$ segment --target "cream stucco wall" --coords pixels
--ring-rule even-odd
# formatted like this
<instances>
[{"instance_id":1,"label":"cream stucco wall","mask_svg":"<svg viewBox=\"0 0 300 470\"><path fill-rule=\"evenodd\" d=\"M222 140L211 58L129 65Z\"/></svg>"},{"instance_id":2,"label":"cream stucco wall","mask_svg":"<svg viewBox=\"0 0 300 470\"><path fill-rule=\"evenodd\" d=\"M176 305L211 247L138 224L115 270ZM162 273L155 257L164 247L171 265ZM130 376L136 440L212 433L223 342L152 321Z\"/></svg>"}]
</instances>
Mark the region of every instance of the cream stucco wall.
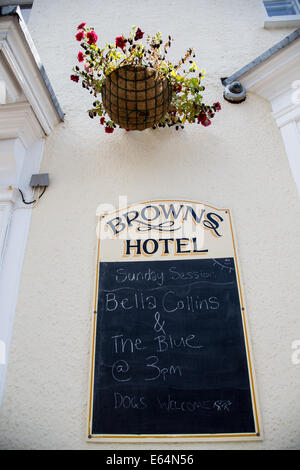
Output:
<instances>
[{"instance_id":1,"label":"cream stucco wall","mask_svg":"<svg viewBox=\"0 0 300 470\"><path fill-rule=\"evenodd\" d=\"M220 78L228 76L291 32L289 28L269 31L262 29L263 14L259 0L191 0L187 2L176 0L111 1L35 0L29 24L29 28L66 118L46 141L41 171L50 173L51 185L33 214L24 265L9 361L5 394L0 414L0 448L118 448L116 444L85 444L89 367L90 325L94 285L96 238L96 207L103 202L117 204L119 195L127 195L129 203L144 200L175 197L206 202L218 207L231 207L234 218L251 337L265 441L255 443L147 444L144 448L257 449L300 449L300 403L299 399L300 365L291 364L292 341L300 338L299 254L300 222L300 203L280 134L270 114L269 104L250 92L242 105L231 105L223 100ZM190 46L195 46L199 63L207 70L205 98L209 101L221 100L223 108L209 128L187 126L182 133L171 129L127 133L119 129L112 135L105 134L96 120L90 120L85 112L93 98L68 78L79 48L74 38L77 26L82 20L94 26L101 41L112 40L135 24L150 33L159 30L176 38L170 57L177 58ZM123 443L122 449L140 447Z\"/></svg>"}]
</instances>

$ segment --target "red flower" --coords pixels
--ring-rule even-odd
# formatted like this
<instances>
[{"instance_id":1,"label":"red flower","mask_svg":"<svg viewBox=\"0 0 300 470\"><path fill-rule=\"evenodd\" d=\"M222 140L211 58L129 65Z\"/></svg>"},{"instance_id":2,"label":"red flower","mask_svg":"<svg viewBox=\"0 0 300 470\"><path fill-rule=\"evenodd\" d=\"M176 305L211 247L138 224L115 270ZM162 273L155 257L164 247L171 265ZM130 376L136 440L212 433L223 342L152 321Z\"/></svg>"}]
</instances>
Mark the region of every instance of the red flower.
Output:
<instances>
[{"instance_id":1,"label":"red flower","mask_svg":"<svg viewBox=\"0 0 300 470\"><path fill-rule=\"evenodd\" d=\"M215 102L217 103L214 103L212 107L216 110L214 111L219 111L221 110L221 106L220 102Z\"/></svg>"},{"instance_id":2,"label":"red flower","mask_svg":"<svg viewBox=\"0 0 300 470\"><path fill-rule=\"evenodd\" d=\"M134 38L136 41L143 38L144 32L142 32L142 31L139 27L136 32L135 38Z\"/></svg>"},{"instance_id":3,"label":"red flower","mask_svg":"<svg viewBox=\"0 0 300 470\"><path fill-rule=\"evenodd\" d=\"M98 37L94 30L93 30L89 32L88 31L87 36L88 42L90 45L95 44L98 38Z\"/></svg>"},{"instance_id":4,"label":"red flower","mask_svg":"<svg viewBox=\"0 0 300 470\"><path fill-rule=\"evenodd\" d=\"M212 122L208 119L207 119L203 121L201 121L201 124L205 127L209 126L211 123Z\"/></svg>"},{"instance_id":5,"label":"red flower","mask_svg":"<svg viewBox=\"0 0 300 470\"><path fill-rule=\"evenodd\" d=\"M121 48L123 50L127 41L124 37L125 36L118 36L120 37L116 37L116 46Z\"/></svg>"},{"instance_id":6,"label":"red flower","mask_svg":"<svg viewBox=\"0 0 300 470\"><path fill-rule=\"evenodd\" d=\"M201 123L205 121L206 119L207 121L207 117L206 113L200 112L197 119L198 119L198 122L202 122Z\"/></svg>"},{"instance_id":7,"label":"red flower","mask_svg":"<svg viewBox=\"0 0 300 470\"><path fill-rule=\"evenodd\" d=\"M78 56L78 61L81 62L85 61L84 60L84 55L81 51L79 52L77 58Z\"/></svg>"},{"instance_id":8,"label":"red flower","mask_svg":"<svg viewBox=\"0 0 300 470\"><path fill-rule=\"evenodd\" d=\"M175 92L177 93L181 92L182 88L182 85L180 84L175 84L174 87Z\"/></svg>"},{"instance_id":9,"label":"red flower","mask_svg":"<svg viewBox=\"0 0 300 470\"><path fill-rule=\"evenodd\" d=\"M81 31L77 33L76 36L77 41L81 41L84 37L85 35L84 31Z\"/></svg>"},{"instance_id":10,"label":"red flower","mask_svg":"<svg viewBox=\"0 0 300 470\"><path fill-rule=\"evenodd\" d=\"M114 132L114 128L112 127L106 126L105 128L105 132L108 133L113 133Z\"/></svg>"},{"instance_id":11,"label":"red flower","mask_svg":"<svg viewBox=\"0 0 300 470\"><path fill-rule=\"evenodd\" d=\"M77 28L79 30L83 29L86 24L84 21L83 23L79 24Z\"/></svg>"},{"instance_id":12,"label":"red flower","mask_svg":"<svg viewBox=\"0 0 300 470\"><path fill-rule=\"evenodd\" d=\"M72 81L77 82L79 81L79 76L75 75L71 75L70 78Z\"/></svg>"},{"instance_id":13,"label":"red flower","mask_svg":"<svg viewBox=\"0 0 300 470\"><path fill-rule=\"evenodd\" d=\"M104 125L105 119L106 118L102 117L100 119L100 124L103 125Z\"/></svg>"}]
</instances>

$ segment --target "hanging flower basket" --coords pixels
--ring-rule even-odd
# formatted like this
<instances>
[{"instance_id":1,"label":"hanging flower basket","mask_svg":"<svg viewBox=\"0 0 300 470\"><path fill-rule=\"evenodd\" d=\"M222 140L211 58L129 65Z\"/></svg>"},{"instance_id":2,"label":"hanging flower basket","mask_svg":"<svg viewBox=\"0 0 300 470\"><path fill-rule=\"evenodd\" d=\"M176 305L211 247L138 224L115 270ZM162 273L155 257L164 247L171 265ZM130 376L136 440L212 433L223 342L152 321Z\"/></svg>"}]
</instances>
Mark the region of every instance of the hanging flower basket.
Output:
<instances>
[{"instance_id":1,"label":"hanging flower basket","mask_svg":"<svg viewBox=\"0 0 300 470\"><path fill-rule=\"evenodd\" d=\"M103 84L101 92L103 107L113 122L123 128L130 130L143 130L159 123L167 113L172 97L172 87L168 79L161 77L154 78L157 72L151 67L136 65L127 65L117 69L110 73Z\"/></svg>"},{"instance_id":2,"label":"hanging flower basket","mask_svg":"<svg viewBox=\"0 0 300 470\"><path fill-rule=\"evenodd\" d=\"M211 105L204 104L202 94L205 88L201 82L205 75L205 70L200 70L194 61L195 55L193 49L189 49L176 65L166 60L166 55L173 39L168 35L168 41L163 45L161 33L156 33L154 37L148 36L146 46L140 42L144 35L140 28L133 26L130 34L126 39L123 35L116 37L115 44L106 44L100 48L97 44L98 37L93 28L86 27L86 23L81 23L78 27L76 38L81 44L83 51L79 51L77 57L78 61L83 67L76 65L70 78L75 82L82 81L82 87L88 90L96 99L93 103L93 107L88 111L90 118L100 117L100 124L104 125L105 132L112 133L117 125L127 130L142 130L152 127L176 126L176 130L184 127L185 122L200 124L206 127L210 125L215 113L221 109L220 103L216 102ZM182 66L186 68L181 71Z\"/></svg>"}]
</instances>

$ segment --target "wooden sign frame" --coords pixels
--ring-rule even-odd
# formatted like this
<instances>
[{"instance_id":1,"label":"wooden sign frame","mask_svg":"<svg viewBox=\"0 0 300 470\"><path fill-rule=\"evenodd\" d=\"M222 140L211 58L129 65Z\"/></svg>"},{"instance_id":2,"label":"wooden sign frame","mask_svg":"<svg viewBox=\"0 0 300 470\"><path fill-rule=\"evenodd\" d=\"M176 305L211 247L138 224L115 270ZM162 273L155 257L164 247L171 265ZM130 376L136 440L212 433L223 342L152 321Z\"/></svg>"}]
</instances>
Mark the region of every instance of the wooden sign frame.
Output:
<instances>
[{"instance_id":1,"label":"wooden sign frame","mask_svg":"<svg viewBox=\"0 0 300 470\"><path fill-rule=\"evenodd\" d=\"M96 340L97 317L97 310L99 291L99 270L101 258L105 247L105 240L101 240L100 234L97 241L95 288L93 303L91 342L90 369L88 404L87 442L132 442L200 442L223 441L239 441L244 440L257 441L263 439L261 419L258 402L255 375L253 364L251 344L247 316L247 312L244 297L242 291L242 285L238 259L237 249L235 241L233 223L230 209L218 209L210 205L194 201L178 199L159 199L130 205L122 209L99 215L99 228L101 233L101 226L108 217L116 216L127 211L137 207L144 207L157 204L188 204L194 207L201 206L222 215L223 220L227 220L232 247L232 254L234 259L241 310L241 315L247 360L253 415L255 426L255 432L215 434L154 434L156 435L124 434L120 435L114 434L93 434L92 426L93 420L93 399L94 377ZM118 239L116 235L113 240Z\"/></svg>"}]
</instances>

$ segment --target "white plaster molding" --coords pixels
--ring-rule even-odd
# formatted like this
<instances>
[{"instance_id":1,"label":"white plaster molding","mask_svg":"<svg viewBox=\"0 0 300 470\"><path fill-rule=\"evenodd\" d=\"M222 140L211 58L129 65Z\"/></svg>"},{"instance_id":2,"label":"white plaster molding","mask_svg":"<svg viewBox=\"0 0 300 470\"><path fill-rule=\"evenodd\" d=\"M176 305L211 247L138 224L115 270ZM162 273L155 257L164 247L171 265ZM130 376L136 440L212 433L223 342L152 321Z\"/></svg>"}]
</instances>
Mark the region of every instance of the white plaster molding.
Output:
<instances>
[{"instance_id":1,"label":"white plaster molding","mask_svg":"<svg viewBox=\"0 0 300 470\"><path fill-rule=\"evenodd\" d=\"M7 100L7 89L6 84L4 80L0 80L0 105L2 104L6 104Z\"/></svg>"},{"instance_id":2,"label":"white plaster molding","mask_svg":"<svg viewBox=\"0 0 300 470\"><path fill-rule=\"evenodd\" d=\"M16 277L13 269L10 273L7 269L3 269L4 259L7 263L6 249L9 242L9 233L15 205L17 200L17 189L0 188L0 296L0 309L1 313L0 318L0 341L5 346L6 353L10 343L9 339L11 334L11 328L14 311L8 306L12 303L12 297L7 295L7 282L11 282L16 286L15 281ZM0 404L4 387L5 377L7 364L2 362L0 365Z\"/></svg>"},{"instance_id":3,"label":"white plaster molding","mask_svg":"<svg viewBox=\"0 0 300 470\"><path fill-rule=\"evenodd\" d=\"M298 188L299 196L300 194L300 128L298 124L294 121L290 121L285 125L280 128L289 162L291 170Z\"/></svg>"},{"instance_id":4,"label":"white plaster molding","mask_svg":"<svg viewBox=\"0 0 300 470\"><path fill-rule=\"evenodd\" d=\"M5 344L6 352L6 358L8 361L15 313L16 308L23 261L28 235L31 214L32 210L15 210L15 205L8 203L6 211L6 218L4 222L5 237L3 246L2 259L2 264L0 274L0 340ZM4 390L7 367L7 362L0 366L0 406L2 399Z\"/></svg>"},{"instance_id":5,"label":"white plaster molding","mask_svg":"<svg viewBox=\"0 0 300 470\"><path fill-rule=\"evenodd\" d=\"M17 199L17 193L16 189L0 189L0 271L1 269L2 263L4 255L7 238L7 236L13 209Z\"/></svg>"},{"instance_id":6,"label":"white plaster molding","mask_svg":"<svg viewBox=\"0 0 300 470\"><path fill-rule=\"evenodd\" d=\"M300 36L297 39L280 49L265 60L249 69L246 73L240 75L239 78L247 90L253 92L269 101L274 119L281 132L290 166L295 181L300 195L300 100L293 100L295 92L294 83L300 83Z\"/></svg>"},{"instance_id":7,"label":"white plaster molding","mask_svg":"<svg viewBox=\"0 0 300 470\"><path fill-rule=\"evenodd\" d=\"M25 24L21 17L17 15L0 17L0 59L4 60L10 69L6 74L12 76L19 86L26 99L31 106L45 134L49 135L57 123L62 120L62 114L53 92L50 84ZM12 88L13 80L6 79L8 84L7 88ZM19 97L16 87L13 94L16 101Z\"/></svg>"},{"instance_id":8,"label":"white plaster molding","mask_svg":"<svg viewBox=\"0 0 300 470\"><path fill-rule=\"evenodd\" d=\"M9 139L5 140L0 140L0 160L1 184L9 186L17 186L21 178L26 152L26 150L20 139Z\"/></svg>"},{"instance_id":9,"label":"white plaster molding","mask_svg":"<svg viewBox=\"0 0 300 470\"><path fill-rule=\"evenodd\" d=\"M18 193L16 189L11 187L7 187L9 188L0 188L0 203L10 203L15 204L16 201L18 197Z\"/></svg>"},{"instance_id":10,"label":"white plaster molding","mask_svg":"<svg viewBox=\"0 0 300 470\"><path fill-rule=\"evenodd\" d=\"M44 134L38 121L29 103L12 103L0 106L0 139L8 139L19 138L22 142L26 149L36 141L42 138Z\"/></svg>"},{"instance_id":11,"label":"white plaster molding","mask_svg":"<svg viewBox=\"0 0 300 470\"><path fill-rule=\"evenodd\" d=\"M287 124L293 122L299 122L300 120L300 106L298 105L286 105L288 106L282 108L280 111L272 113L276 121L278 127L281 128Z\"/></svg>"},{"instance_id":12,"label":"white plaster molding","mask_svg":"<svg viewBox=\"0 0 300 470\"><path fill-rule=\"evenodd\" d=\"M245 88L258 94L271 102L283 93L287 92L292 90L292 83L300 78L300 38L291 44L280 50L265 61L250 70L242 76L240 78Z\"/></svg>"},{"instance_id":13,"label":"white plaster molding","mask_svg":"<svg viewBox=\"0 0 300 470\"><path fill-rule=\"evenodd\" d=\"M1 102L1 104L5 104L9 102L26 101L26 99L19 84L14 76L12 71L8 64L2 51L3 40L0 44L0 78L3 83L4 81L6 92L6 98L4 102Z\"/></svg>"},{"instance_id":14,"label":"white plaster molding","mask_svg":"<svg viewBox=\"0 0 300 470\"><path fill-rule=\"evenodd\" d=\"M0 192L0 270L0 340L5 346L6 350L6 358L9 359L9 351L13 329L14 317L17 303L19 286L21 277L23 261L27 242L31 216L32 211L31 206L24 206L17 188L13 188L1 187ZM18 184L22 189L27 188L31 174L39 172L40 163L44 144L44 139L40 139L35 142L26 150L22 170ZM2 399L4 390L7 367L7 364L0 364L0 406ZM28 198L32 198L32 192L25 190L25 194ZM0 169L0 186L1 184L1 171Z\"/></svg>"},{"instance_id":15,"label":"white plaster molding","mask_svg":"<svg viewBox=\"0 0 300 470\"><path fill-rule=\"evenodd\" d=\"M18 10L9 16L0 17L0 76L1 86L0 109L0 343L5 345L7 359L13 328L13 322L17 301L23 261L27 241L32 210L30 205L23 205L18 189L22 189L27 200L32 200L32 191L29 185L31 175L39 172L40 163L42 155L45 135L49 135L56 124L63 120L63 115L23 19ZM7 364L0 364L0 405L4 389Z\"/></svg>"}]
</instances>

